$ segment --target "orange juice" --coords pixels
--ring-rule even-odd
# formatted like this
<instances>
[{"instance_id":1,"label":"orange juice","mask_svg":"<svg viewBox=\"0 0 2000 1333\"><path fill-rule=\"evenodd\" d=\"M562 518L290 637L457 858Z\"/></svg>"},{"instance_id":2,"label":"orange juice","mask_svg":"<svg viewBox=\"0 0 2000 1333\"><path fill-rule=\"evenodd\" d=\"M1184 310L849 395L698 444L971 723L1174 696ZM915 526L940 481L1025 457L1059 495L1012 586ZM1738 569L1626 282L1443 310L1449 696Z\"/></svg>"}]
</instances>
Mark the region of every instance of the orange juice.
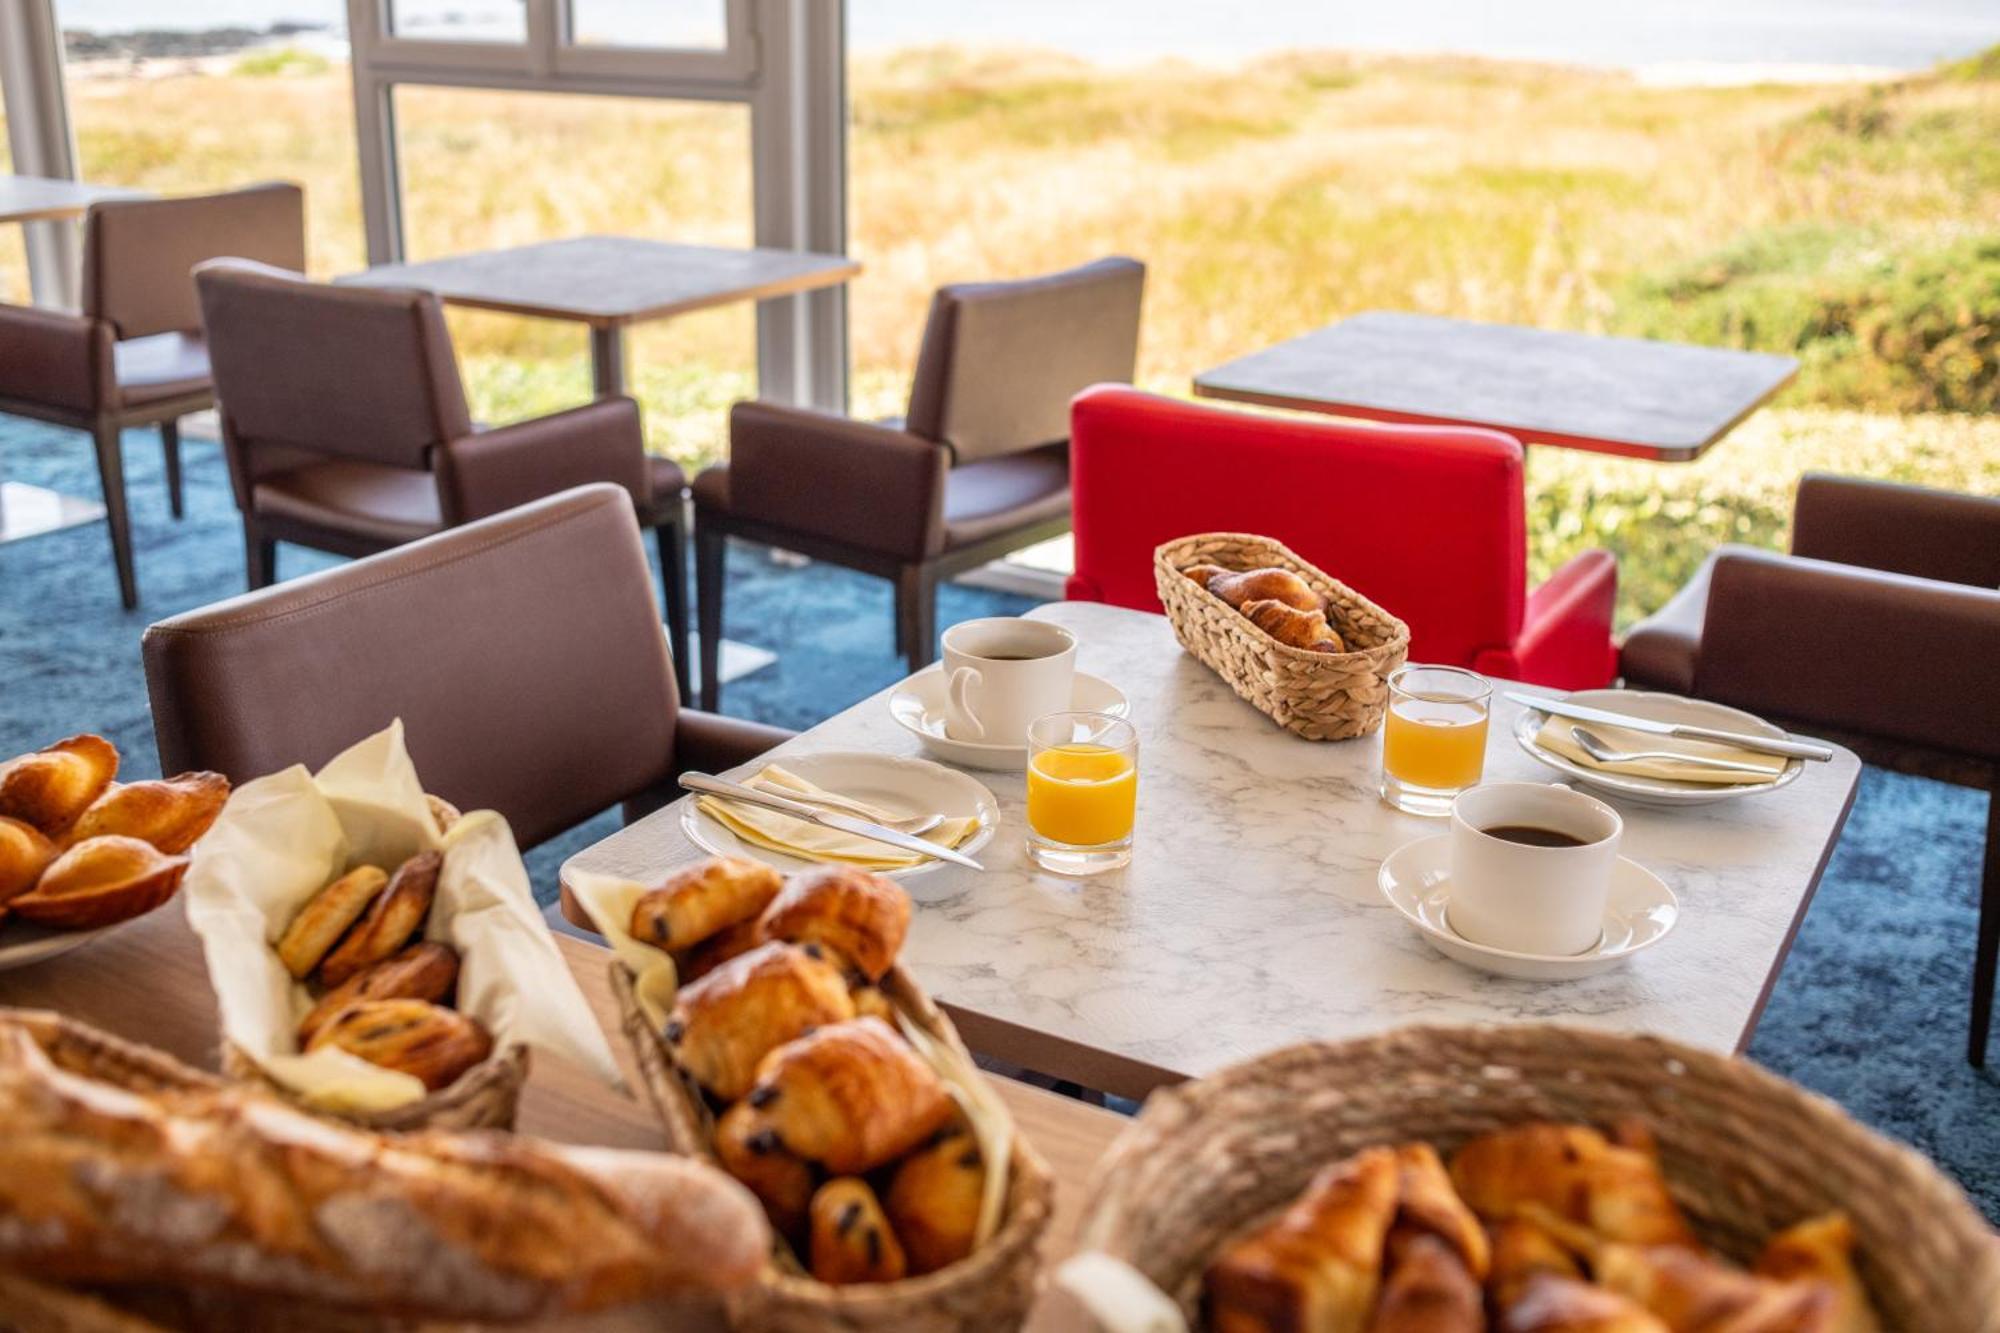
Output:
<instances>
[{"instance_id":1,"label":"orange juice","mask_svg":"<svg viewBox=\"0 0 2000 1333\"><path fill-rule=\"evenodd\" d=\"M1026 775L1028 822L1036 834L1051 841L1078 846L1095 846L1119 841L1131 835L1135 818L1137 775L1133 755L1096 744L1069 744L1042 750L1033 756Z\"/></svg>"},{"instance_id":2,"label":"orange juice","mask_svg":"<svg viewBox=\"0 0 2000 1333\"><path fill-rule=\"evenodd\" d=\"M1462 703L1404 698L1393 701L1385 719L1383 763L1386 772L1402 783L1437 789L1463 788L1476 784L1481 777L1489 723L1483 708L1476 711Z\"/></svg>"}]
</instances>

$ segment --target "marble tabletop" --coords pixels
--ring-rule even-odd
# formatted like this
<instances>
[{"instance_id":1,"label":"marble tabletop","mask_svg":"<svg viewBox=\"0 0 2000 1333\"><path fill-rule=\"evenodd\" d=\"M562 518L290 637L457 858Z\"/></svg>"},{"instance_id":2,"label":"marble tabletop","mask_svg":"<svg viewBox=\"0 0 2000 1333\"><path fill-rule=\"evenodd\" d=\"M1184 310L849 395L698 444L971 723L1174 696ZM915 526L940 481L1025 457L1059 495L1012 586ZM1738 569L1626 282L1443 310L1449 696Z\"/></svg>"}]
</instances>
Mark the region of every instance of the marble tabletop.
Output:
<instances>
[{"instance_id":1,"label":"marble tabletop","mask_svg":"<svg viewBox=\"0 0 2000 1333\"><path fill-rule=\"evenodd\" d=\"M1090 879L1068 879L1034 869L1023 850L1023 781L1019 773L974 773L998 797L1005 827L980 853L986 873L942 866L904 881L919 905L902 961L950 1011L975 1051L1108 1091L1137 1096L1164 1081L1199 1075L1296 1039L1353 1037L1411 1023L1552 1020L1620 1031L1650 1031L1725 1052L1746 1044L1851 804L1861 764L1847 749L1775 793L1670 812L1624 803L1626 853L1661 875L1681 898L1678 929L1655 949L1597 978L1556 984L1506 980L1467 969L1436 954L1377 894L1377 866L1398 845L1443 831L1443 823L1389 810L1376 795L1380 737L1312 744L1279 729L1179 648L1164 617L1091 603L1058 603L1030 614L1068 626L1080 639L1078 667L1114 682L1130 697L1141 746L1135 853L1129 868ZM576 855L564 867L652 877L703 855L681 834L678 802ZM885 690L788 742L777 755L840 750L921 755L920 745L890 717ZM1552 780L1510 737L1518 707L1497 696L1486 769L1489 780Z\"/></svg>"}]
</instances>

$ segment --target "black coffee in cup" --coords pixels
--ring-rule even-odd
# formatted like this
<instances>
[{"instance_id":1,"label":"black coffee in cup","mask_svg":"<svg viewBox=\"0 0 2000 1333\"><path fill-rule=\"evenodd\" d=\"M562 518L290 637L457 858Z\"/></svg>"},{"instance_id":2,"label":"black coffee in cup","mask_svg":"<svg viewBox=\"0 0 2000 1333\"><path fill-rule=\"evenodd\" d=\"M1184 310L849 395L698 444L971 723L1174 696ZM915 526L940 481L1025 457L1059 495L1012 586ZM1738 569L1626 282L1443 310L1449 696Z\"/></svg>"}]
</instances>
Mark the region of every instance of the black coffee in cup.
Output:
<instances>
[{"instance_id":1,"label":"black coffee in cup","mask_svg":"<svg viewBox=\"0 0 2000 1333\"><path fill-rule=\"evenodd\" d=\"M1586 840L1559 830L1524 824L1510 824L1481 829L1487 835L1509 842L1528 846L1553 848L1586 846Z\"/></svg>"}]
</instances>

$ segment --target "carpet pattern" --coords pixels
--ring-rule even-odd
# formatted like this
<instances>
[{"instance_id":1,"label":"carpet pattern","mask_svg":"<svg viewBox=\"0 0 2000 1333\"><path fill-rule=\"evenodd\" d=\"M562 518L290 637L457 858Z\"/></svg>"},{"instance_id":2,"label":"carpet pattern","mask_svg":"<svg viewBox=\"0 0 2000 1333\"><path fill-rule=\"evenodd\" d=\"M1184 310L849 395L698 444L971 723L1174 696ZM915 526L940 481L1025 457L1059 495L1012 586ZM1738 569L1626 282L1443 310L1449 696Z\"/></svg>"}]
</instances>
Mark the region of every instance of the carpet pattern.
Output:
<instances>
[{"instance_id":1,"label":"carpet pattern","mask_svg":"<svg viewBox=\"0 0 2000 1333\"><path fill-rule=\"evenodd\" d=\"M1962 1056L1986 800L1980 793L1869 768L1851 818L1750 1048L1758 1062L1836 1100L1866 1123L1910 1143L1940 1163L1996 1221L2000 1221L2000 1050L1986 1071L1971 1070ZM101 524L0 547L0 755L15 754L76 730L99 730L119 744L134 777L157 772L138 644L147 623L242 590L242 542L221 456L212 442L186 442L188 517L177 523L168 516L157 437L135 430L125 440L143 606L131 614L120 610ZM809 725L900 678L887 583L823 566L786 568L753 548L732 550L726 628L731 637L785 651L777 664L725 688L726 712L798 729ZM81 435L0 417L0 458L12 478L95 498L98 492L88 441ZM539 895L551 898L560 861L616 827L608 812L528 854ZM941 592L940 625L976 615L1017 613L1032 604L1019 597L949 586ZM336 562L331 557L284 546L279 574L289 578Z\"/></svg>"}]
</instances>

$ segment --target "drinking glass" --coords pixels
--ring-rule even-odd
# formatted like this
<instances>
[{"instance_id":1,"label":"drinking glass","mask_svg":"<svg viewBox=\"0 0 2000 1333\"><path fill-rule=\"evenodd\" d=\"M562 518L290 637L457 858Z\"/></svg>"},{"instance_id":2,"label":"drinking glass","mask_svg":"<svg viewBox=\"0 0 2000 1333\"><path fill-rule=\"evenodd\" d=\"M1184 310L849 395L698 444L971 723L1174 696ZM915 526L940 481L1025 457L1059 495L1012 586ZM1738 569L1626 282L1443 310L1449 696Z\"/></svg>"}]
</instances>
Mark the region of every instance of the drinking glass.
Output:
<instances>
[{"instance_id":1,"label":"drinking glass","mask_svg":"<svg viewBox=\"0 0 2000 1333\"><path fill-rule=\"evenodd\" d=\"M1453 798L1480 782L1488 733L1490 685L1477 673L1447 666L1405 665L1389 677L1390 700L1384 726L1381 796L1388 805L1408 813L1437 817L1449 815Z\"/></svg>"},{"instance_id":2,"label":"drinking glass","mask_svg":"<svg viewBox=\"0 0 2000 1333\"><path fill-rule=\"evenodd\" d=\"M1136 731L1128 721L1103 713L1067 711L1045 715L1030 724L1026 781L1029 856L1044 869L1066 875L1089 875L1125 866L1130 862L1136 805L1138 745Z\"/></svg>"}]
</instances>

